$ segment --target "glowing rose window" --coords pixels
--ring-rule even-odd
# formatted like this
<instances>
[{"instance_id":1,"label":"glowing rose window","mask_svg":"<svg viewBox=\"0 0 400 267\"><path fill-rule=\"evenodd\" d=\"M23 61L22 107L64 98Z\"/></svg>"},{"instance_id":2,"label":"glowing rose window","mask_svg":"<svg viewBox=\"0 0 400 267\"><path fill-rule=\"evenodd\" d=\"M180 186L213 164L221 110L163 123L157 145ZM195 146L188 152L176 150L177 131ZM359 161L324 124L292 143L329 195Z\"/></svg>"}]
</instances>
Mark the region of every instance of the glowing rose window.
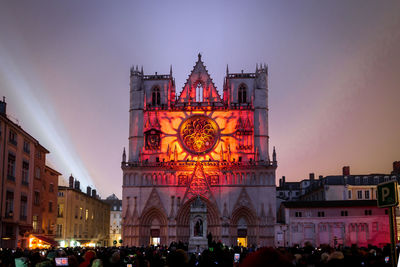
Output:
<instances>
[{"instance_id":1,"label":"glowing rose window","mask_svg":"<svg viewBox=\"0 0 400 267\"><path fill-rule=\"evenodd\" d=\"M182 123L181 127L179 132L181 141L185 149L194 154L202 154L206 153L212 149L215 145L218 140L219 133L218 126L215 121L205 116L198 115L196 116L192 116Z\"/></svg>"}]
</instances>

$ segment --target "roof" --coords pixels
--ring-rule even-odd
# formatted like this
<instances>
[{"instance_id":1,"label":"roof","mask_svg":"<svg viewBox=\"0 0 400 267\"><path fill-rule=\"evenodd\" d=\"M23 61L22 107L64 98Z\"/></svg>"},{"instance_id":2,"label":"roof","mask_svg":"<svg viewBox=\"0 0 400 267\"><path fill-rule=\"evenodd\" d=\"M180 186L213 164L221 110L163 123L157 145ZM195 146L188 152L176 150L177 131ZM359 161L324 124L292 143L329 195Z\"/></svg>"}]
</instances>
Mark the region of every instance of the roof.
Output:
<instances>
[{"instance_id":1,"label":"roof","mask_svg":"<svg viewBox=\"0 0 400 267\"><path fill-rule=\"evenodd\" d=\"M300 190L300 182L285 182L283 186L275 188L279 191L280 190Z\"/></svg>"},{"instance_id":2,"label":"roof","mask_svg":"<svg viewBox=\"0 0 400 267\"><path fill-rule=\"evenodd\" d=\"M283 202L280 204L287 208L299 208L322 207L326 208L327 207L350 207L371 206L377 206L377 201L375 200L337 200L333 201L289 201Z\"/></svg>"}]
</instances>

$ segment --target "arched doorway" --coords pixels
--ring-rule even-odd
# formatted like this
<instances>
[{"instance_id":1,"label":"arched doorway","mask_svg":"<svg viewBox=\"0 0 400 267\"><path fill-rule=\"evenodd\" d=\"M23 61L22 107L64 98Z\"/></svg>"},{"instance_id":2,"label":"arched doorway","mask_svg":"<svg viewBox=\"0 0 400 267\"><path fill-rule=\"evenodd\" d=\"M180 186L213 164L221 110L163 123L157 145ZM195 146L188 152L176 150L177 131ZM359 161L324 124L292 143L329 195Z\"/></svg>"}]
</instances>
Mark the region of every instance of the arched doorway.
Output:
<instances>
[{"instance_id":1,"label":"arched doorway","mask_svg":"<svg viewBox=\"0 0 400 267\"><path fill-rule=\"evenodd\" d=\"M157 208L153 207L143 212L143 213L140 219L139 236L139 245L147 245L151 244L155 245L159 244L164 245L168 243L167 236L167 227L168 223L167 221L167 217L164 212Z\"/></svg>"},{"instance_id":2,"label":"arched doorway","mask_svg":"<svg viewBox=\"0 0 400 267\"><path fill-rule=\"evenodd\" d=\"M257 217L254 211L247 207L241 206L233 211L231 219L231 243L235 245L241 245L246 247L253 244L257 244L257 238L258 228Z\"/></svg>"},{"instance_id":3,"label":"arched doorway","mask_svg":"<svg viewBox=\"0 0 400 267\"><path fill-rule=\"evenodd\" d=\"M197 198L193 196L193 198L183 204L178 211L176 219L177 223L177 241L188 242L190 235L190 228L189 230L190 222L190 206L192 202ZM203 197L200 197L203 202L206 203L207 209L207 232L211 232L214 240L218 241L221 235L220 224L220 214L218 209L215 204L212 203L207 199Z\"/></svg>"}]
</instances>

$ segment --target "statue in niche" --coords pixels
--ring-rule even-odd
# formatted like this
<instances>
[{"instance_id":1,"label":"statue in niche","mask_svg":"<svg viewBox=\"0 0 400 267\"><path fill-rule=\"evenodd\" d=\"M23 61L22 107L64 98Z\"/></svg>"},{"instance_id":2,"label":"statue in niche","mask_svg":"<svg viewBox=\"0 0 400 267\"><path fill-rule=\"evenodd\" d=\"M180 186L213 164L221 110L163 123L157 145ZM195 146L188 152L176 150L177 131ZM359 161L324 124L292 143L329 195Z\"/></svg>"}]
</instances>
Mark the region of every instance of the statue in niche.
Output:
<instances>
[{"instance_id":1,"label":"statue in niche","mask_svg":"<svg viewBox=\"0 0 400 267\"><path fill-rule=\"evenodd\" d=\"M203 224L201 219L199 219L196 223L194 227L194 236L203 236Z\"/></svg>"}]
</instances>

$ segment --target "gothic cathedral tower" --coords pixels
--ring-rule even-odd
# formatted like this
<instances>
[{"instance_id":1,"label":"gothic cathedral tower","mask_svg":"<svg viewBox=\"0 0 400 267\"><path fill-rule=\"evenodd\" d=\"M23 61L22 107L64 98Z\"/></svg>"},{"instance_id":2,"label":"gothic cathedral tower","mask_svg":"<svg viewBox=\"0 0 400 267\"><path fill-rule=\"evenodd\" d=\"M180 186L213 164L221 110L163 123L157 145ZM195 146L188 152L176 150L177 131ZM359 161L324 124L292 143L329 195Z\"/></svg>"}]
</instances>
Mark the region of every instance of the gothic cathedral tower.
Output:
<instances>
[{"instance_id":1,"label":"gothic cathedral tower","mask_svg":"<svg viewBox=\"0 0 400 267\"><path fill-rule=\"evenodd\" d=\"M171 69L169 74L144 75L143 70L132 68L130 74L130 118L128 158L124 150L121 166L123 171L123 239L124 245L168 244L173 241L188 242L190 230L190 208L193 201L199 197L207 205L207 231L212 233L213 238L229 245L253 245L272 246L274 242L275 206L275 172L277 165L275 150L271 159L269 155L268 112L268 71L266 66L257 66L255 73L230 73L227 67L223 88L223 99L219 94L199 54L196 62L179 96L175 96L175 82Z\"/></svg>"}]
</instances>

